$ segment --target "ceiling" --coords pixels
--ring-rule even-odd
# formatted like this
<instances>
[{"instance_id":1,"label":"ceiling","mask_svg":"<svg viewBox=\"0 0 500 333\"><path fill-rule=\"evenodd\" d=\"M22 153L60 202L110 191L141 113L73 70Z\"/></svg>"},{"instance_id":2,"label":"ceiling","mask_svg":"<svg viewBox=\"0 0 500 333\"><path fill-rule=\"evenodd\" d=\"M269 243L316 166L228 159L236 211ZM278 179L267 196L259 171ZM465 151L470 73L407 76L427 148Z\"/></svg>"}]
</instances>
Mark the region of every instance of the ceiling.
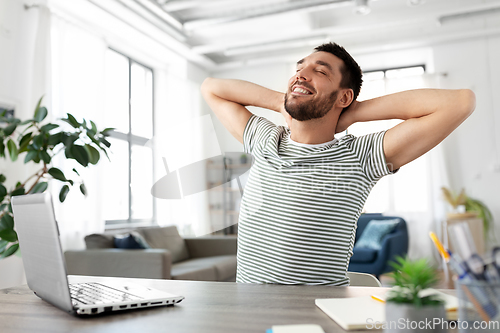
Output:
<instances>
[{"instance_id":1,"label":"ceiling","mask_svg":"<svg viewBox=\"0 0 500 333\"><path fill-rule=\"evenodd\" d=\"M327 41L334 41L344 46L352 53L362 53L434 44L446 41L487 35L500 34L500 0L366 0L367 6L358 6L363 0L151 0L108 0L120 5L121 10L131 12L160 31L182 47L182 52L195 62L208 69L226 68L250 63L274 61L311 51L313 47ZM106 1L88 0L102 7ZM112 10L117 15L127 19L125 13ZM370 11L363 15L355 11Z\"/></svg>"}]
</instances>

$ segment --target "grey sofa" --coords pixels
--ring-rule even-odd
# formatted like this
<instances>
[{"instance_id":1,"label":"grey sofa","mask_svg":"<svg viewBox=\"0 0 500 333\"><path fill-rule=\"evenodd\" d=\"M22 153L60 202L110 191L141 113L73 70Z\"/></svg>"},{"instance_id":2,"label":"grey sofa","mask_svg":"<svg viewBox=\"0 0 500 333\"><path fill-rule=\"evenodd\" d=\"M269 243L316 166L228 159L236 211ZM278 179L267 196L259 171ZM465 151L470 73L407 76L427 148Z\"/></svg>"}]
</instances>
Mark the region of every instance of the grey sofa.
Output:
<instances>
[{"instance_id":1,"label":"grey sofa","mask_svg":"<svg viewBox=\"0 0 500 333\"><path fill-rule=\"evenodd\" d=\"M182 238L174 225L167 227L157 227L143 228L131 230L141 235L151 248L143 249L122 249L114 248L114 233L93 234L85 237L87 249L76 251L65 251L65 257L68 274L79 275L142 278L187 280L208 281L235 281L236 267L237 238L232 236L209 236L193 238Z\"/></svg>"}]
</instances>

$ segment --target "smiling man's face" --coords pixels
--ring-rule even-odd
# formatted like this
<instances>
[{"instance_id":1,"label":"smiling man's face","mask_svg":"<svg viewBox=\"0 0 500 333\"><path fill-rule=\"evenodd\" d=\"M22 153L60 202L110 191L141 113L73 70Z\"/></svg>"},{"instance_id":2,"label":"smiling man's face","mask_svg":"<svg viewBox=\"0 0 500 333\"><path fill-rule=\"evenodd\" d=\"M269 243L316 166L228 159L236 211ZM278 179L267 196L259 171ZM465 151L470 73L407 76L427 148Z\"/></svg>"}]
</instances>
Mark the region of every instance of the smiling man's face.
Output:
<instances>
[{"instance_id":1,"label":"smiling man's face","mask_svg":"<svg viewBox=\"0 0 500 333\"><path fill-rule=\"evenodd\" d=\"M326 52L316 52L297 62L297 73L288 81L288 89L285 98L285 108L292 118L301 121L305 121L322 117L332 110L337 99L341 77L340 69L343 64L342 60L330 53Z\"/></svg>"}]
</instances>

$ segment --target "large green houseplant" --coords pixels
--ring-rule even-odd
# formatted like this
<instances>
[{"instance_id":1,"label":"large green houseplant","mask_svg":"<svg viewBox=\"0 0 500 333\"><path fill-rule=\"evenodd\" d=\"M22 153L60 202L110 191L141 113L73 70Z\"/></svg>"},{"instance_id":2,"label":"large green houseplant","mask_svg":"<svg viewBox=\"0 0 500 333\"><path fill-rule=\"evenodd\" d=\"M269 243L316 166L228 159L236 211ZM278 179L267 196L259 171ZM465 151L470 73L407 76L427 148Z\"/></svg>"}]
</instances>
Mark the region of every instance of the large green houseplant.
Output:
<instances>
[{"instance_id":1,"label":"large green houseplant","mask_svg":"<svg viewBox=\"0 0 500 333\"><path fill-rule=\"evenodd\" d=\"M13 196L34 193L41 193L47 190L49 181L54 180L64 183L59 193L59 200L63 202L72 187L77 186L83 194L87 195L87 189L77 170L74 167L71 176L65 174L60 169L53 167L51 162L56 155L64 154L65 158L75 160L83 167L87 167L91 164L96 164L100 158L100 151L108 155L110 144L106 139L112 129L108 127L100 132L93 121L77 121L75 117L68 113L66 117L59 120L70 125L65 130L57 123L44 122L48 112L46 108L41 105L42 97L37 105L32 119L22 121L14 117L8 117L5 111L0 114L0 159L16 161L19 157L23 159L25 164L35 164L40 168L24 181L18 181L9 188L5 185L7 178L5 174L0 174L0 258L5 258L15 253L19 247L17 234L14 228L14 221L10 202Z\"/></svg>"},{"instance_id":2,"label":"large green houseplant","mask_svg":"<svg viewBox=\"0 0 500 333\"><path fill-rule=\"evenodd\" d=\"M395 261L390 263L395 270L391 275L394 280L394 286L389 292L386 301L386 323L387 327L385 332L412 332L414 331L405 324L412 322L431 321L435 318L439 318L443 321L446 316L444 301L434 294L427 294L423 291L431 287L437 283L439 279L436 269L429 265L426 259L412 260L407 257L396 257ZM421 332L441 332L443 327L432 327L432 329L424 328ZM397 323L397 326L392 323Z\"/></svg>"}]
</instances>

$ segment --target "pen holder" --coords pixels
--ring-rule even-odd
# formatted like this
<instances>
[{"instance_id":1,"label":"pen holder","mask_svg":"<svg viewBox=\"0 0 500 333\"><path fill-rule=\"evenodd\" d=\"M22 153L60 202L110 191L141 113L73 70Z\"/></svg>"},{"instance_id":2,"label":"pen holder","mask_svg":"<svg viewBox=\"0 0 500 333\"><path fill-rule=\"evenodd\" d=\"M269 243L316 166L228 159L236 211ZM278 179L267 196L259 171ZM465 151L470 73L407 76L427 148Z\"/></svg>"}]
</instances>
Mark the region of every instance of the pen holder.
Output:
<instances>
[{"instance_id":1,"label":"pen holder","mask_svg":"<svg viewBox=\"0 0 500 333\"><path fill-rule=\"evenodd\" d=\"M457 327L459 332L468 333L479 332L483 333L500 332L500 283L495 283L484 281L473 281L455 280L455 286L457 295L459 302Z\"/></svg>"}]
</instances>

